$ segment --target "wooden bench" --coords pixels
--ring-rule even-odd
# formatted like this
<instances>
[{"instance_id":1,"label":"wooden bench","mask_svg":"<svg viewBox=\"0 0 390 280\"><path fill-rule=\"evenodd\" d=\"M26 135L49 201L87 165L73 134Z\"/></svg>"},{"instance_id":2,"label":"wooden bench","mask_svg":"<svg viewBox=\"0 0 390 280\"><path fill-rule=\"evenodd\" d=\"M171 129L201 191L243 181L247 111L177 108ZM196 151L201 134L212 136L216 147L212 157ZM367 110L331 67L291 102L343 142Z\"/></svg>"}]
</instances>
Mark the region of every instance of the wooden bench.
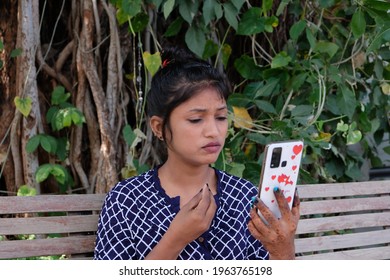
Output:
<instances>
[{"instance_id":1,"label":"wooden bench","mask_svg":"<svg viewBox=\"0 0 390 280\"><path fill-rule=\"evenodd\" d=\"M390 180L349 183L303 185L298 187L301 203L301 218L297 231L296 247L297 259L390 259ZM98 215L104 200L104 194L95 194L91 195L44 195L32 197L0 197L0 235L4 240L0 241L0 259L22 258L38 256L60 256L66 259L79 259L92 258L93 254ZM37 239L25 240L14 239L17 235L36 235ZM51 234L56 234L56 238L47 238Z\"/></svg>"},{"instance_id":2,"label":"wooden bench","mask_svg":"<svg viewBox=\"0 0 390 280\"><path fill-rule=\"evenodd\" d=\"M350 183L325 184L313 185L303 185L298 187L299 195L301 199L301 218L298 225L296 244L297 259L325 259L329 260L336 259L390 259L390 180Z\"/></svg>"},{"instance_id":3,"label":"wooden bench","mask_svg":"<svg viewBox=\"0 0 390 280\"><path fill-rule=\"evenodd\" d=\"M61 258L92 258L94 248L98 218L105 196L104 194L83 194L81 195L51 195L29 196L0 196L0 239L0 259L25 258L39 256L57 256ZM26 240L20 240L20 235L26 235ZM31 239L34 234L37 238Z\"/></svg>"}]
</instances>

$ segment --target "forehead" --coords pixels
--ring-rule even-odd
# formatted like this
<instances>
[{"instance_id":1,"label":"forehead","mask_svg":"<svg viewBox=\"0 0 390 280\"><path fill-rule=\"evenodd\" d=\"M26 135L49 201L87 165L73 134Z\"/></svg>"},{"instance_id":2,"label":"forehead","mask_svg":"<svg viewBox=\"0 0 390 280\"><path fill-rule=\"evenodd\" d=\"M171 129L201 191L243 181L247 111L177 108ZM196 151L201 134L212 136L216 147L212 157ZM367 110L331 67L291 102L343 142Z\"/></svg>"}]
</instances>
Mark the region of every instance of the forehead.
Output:
<instances>
[{"instance_id":1,"label":"forehead","mask_svg":"<svg viewBox=\"0 0 390 280\"><path fill-rule=\"evenodd\" d=\"M175 110L182 111L182 112L191 111L196 109L209 110L218 110L222 108L226 108L226 102L222 95L214 88L207 88L197 93L192 97L185 102L179 105Z\"/></svg>"}]
</instances>

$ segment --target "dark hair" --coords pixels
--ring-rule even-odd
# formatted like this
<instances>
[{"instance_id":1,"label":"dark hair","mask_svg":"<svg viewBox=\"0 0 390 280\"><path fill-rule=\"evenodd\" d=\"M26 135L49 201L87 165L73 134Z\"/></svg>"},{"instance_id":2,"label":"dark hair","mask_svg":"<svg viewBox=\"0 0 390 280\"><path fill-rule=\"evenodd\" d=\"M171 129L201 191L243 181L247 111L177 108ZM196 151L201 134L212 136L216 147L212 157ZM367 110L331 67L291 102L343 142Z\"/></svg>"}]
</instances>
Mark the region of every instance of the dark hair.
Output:
<instances>
[{"instance_id":1,"label":"dark hair","mask_svg":"<svg viewBox=\"0 0 390 280\"><path fill-rule=\"evenodd\" d=\"M148 117L157 116L162 118L163 122L162 129L165 142L166 137L165 132L167 128L171 132L169 121L171 113L176 107L185 102L203 90L211 87L217 90L225 101L230 93L230 85L225 75L213 67L207 62L198 58L187 49L176 47L165 48L161 53L162 66L153 77L151 83L151 88L147 94L146 108Z\"/></svg>"}]
</instances>

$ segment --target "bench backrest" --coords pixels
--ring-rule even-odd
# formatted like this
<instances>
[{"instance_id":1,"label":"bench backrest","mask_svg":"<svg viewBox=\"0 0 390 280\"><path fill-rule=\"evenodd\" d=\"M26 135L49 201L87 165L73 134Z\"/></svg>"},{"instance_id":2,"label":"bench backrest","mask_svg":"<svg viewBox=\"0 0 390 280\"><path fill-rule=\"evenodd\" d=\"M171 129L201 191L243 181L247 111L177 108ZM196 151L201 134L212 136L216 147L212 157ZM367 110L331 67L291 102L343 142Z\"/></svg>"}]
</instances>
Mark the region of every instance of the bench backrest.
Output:
<instances>
[{"instance_id":1,"label":"bench backrest","mask_svg":"<svg viewBox=\"0 0 390 280\"><path fill-rule=\"evenodd\" d=\"M0 236L3 240L0 241L0 259L4 259L23 258L35 256L64 256L67 258L92 258L93 254L97 226L98 216L104 201L105 194L84 194L80 195L44 195L28 197L18 196L0 196ZM21 235L26 235L27 240L20 240ZM34 239L29 239L32 235L36 235Z\"/></svg>"},{"instance_id":2,"label":"bench backrest","mask_svg":"<svg viewBox=\"0 0 390 280\"><path fill-rule=\"evenodd\" d=\"M298 259L390 259L390 180L384 181L374 181L351 183L304 185L298 187L299 195L301 199L301 218L297 228L296 251Z\"/></svg>"},{"instance_id":3,"label":"bench backrest","mask_svg":"<svg viewBox=\"0 0 390 280\"><path fill-rule=\"evenodd\" d=\"M301 218L297 228L296 251L298 259L390 259L390 180L365 182L306 185L297 186L301 200ZM31 197L0 197L0 237L6 238L0 242L0 259L22 258L36 256L64 256L68 258L92 258L94 248L98 217L106 194L84 194L82 195L43 195ZM14 240L16 235L31 235L36 235L36 239L26 240ZM51 234L56 234L57 238L47 238Z\"/></svg>"}]
</instances>

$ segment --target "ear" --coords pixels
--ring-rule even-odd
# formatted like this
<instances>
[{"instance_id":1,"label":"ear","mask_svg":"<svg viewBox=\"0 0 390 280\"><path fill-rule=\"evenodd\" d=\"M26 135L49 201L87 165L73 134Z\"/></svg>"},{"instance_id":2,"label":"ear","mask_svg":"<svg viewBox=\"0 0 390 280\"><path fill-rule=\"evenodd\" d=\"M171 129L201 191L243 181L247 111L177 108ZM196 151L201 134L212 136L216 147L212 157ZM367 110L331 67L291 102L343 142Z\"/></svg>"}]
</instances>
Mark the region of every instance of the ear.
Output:
<instances>
[{"instance_id":1,"label":"ear","mask_svg":"<svg viewBox=\"0 0 390 280\"><path fill-rule=\"evenodd\" d=\"M152 116L150 119L149 123L154 135L161 140L163 140L163 121L161 117L156 116Z\"/></svg>"}]
</instances>

